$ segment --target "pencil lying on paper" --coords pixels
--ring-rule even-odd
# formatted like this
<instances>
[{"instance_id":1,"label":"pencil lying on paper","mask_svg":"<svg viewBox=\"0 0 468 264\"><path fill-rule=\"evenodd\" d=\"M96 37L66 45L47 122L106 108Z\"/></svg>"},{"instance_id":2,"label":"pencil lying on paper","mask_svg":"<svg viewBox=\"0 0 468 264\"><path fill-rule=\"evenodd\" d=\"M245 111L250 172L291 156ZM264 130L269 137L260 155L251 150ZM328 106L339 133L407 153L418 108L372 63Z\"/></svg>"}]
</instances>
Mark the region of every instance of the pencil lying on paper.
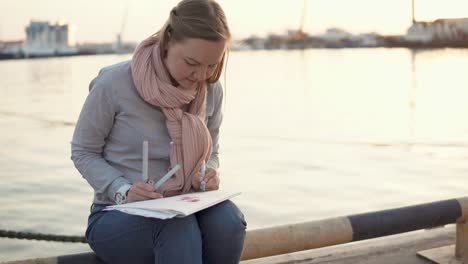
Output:
<instances>
[{"instance_id":1,"label":"pencil lying on paper","mask_svg":"<svg viewBox=\"0 0 468 264\"><path fill-rule=\"evenodd\" d=\"M157 189L171 177L181 168L181 165L179 164L177 164L168 172L160 179L154 184L154 187Z\"/></svg>"},{"instance_id":2,"label":"pencil lying on paper","mask_svg":"<svg viewBox=\"0 0 468 264\"><path fill-rule=\"evenodd\" d=\"M147 140L143 141L143 160L142 165L143 163L142 174L142 180L145 182L147 182L148 178L148 150L149 144Z\"/></svg>"}]
</instances>

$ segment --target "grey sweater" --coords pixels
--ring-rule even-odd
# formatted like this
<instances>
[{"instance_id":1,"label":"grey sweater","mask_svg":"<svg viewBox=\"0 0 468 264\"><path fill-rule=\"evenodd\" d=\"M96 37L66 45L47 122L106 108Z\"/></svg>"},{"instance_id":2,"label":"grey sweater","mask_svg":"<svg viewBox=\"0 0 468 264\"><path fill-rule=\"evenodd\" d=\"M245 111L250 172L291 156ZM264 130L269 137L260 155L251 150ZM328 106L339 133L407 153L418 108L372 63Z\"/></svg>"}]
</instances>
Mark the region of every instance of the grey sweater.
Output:
<instances>
[{"instance_id":1,"label":"grey sweater","mask_svg":"<svg viewBox=\"0 0 468 264\"><path fill-rule=\"evenodd\" d=\"M142 141L149 140L149 150L148 175L157 179L163 175L169 169L170 142L171 140L165 123L166 119L161 109L145 102L138 93L134 85L131 72L131 62L127 61L103 68L98 75L90 84L90 92L86 99L74 132L71 144L71 158L78 170L94 189L94 203L105 204L115 204L115 193L122 185L131 184L142 179ZM213 152L207 165L215 168L219 167L218 154L219 129L222 119L221 107L223 92L221 85L217 82L208 86L207 101L207 115L206 122L213 141Z\"/></svg>"}]
</instances>

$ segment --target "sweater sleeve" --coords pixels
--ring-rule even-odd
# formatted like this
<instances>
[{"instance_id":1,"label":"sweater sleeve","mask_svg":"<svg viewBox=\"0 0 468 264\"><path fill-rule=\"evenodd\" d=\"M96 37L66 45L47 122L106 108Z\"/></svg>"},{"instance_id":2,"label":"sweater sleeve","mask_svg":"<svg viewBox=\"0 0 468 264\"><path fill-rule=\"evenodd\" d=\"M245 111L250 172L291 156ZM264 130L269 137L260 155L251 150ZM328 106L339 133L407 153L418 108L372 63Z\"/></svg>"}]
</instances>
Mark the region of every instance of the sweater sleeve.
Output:
<instances>
[{"instance_id":1,"label":"sweater sleeve","mask_svg":"<svg viewBox=\"0 0 468 264\"><path fill-rule=\"evenodd\" d=\"M122 186L126 184L132 184L124 176L122 172L111 166L104 158L104 151L107 138L114 124L114 118L117 111L118 105L114 97L111 87L111 83L98 76L90 84L90 92L87 97L75 128L71 144L71 158L80 173L88 182L99 196L107 196L113 201L115 201L115 192Z\"/></svg>"},{"instance_id":2,"label":"sweater sleeve","mask_svg":"<svg viewBox=\"0 0 468 264\"><path fill-rule=\"evenodd\" d=\"M210 158L207 165L214 168L219 168L219 138L220 128L222 121L223 117L222 110L223 93L223 89L219 81L213 86L214 100L214 106L213 115L208 118L207 126L210 132L212 139L213 146L213 150Z\"/></svg>"}]
</instances>

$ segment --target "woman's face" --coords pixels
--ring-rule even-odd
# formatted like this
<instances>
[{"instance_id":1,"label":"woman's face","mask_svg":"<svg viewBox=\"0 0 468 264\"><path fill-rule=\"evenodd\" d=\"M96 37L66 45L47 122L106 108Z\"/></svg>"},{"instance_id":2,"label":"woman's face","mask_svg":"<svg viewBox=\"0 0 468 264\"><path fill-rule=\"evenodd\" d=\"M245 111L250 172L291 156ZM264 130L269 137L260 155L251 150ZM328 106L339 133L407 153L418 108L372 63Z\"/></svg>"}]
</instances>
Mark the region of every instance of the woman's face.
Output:
<instances>
[{"instance_id":1,"label":"woman's face","mask_svg":"<svg viewBox=\"0 0 468 264\"><path fill-rule=\"evenodd\" d=\"M211 41L193 38L189 38L182 42L176 43L169 41L168 46L167 55L164 62L172 78L184 89L195 89L200 81L205 81L213 74L218 65L221 61L226 48L226 41Z\"/></svg>"}]
</instances>

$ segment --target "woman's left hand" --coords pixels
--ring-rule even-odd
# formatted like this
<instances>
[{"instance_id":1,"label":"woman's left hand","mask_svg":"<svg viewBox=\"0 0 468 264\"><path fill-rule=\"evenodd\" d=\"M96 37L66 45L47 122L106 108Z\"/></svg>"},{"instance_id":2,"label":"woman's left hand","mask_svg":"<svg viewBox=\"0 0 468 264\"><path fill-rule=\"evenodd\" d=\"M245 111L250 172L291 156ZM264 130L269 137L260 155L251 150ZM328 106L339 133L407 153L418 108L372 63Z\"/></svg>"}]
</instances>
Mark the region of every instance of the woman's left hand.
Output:
<instances>
[{"instance_id":1,"label":"woman's left hand","mask_svg":"<svg viewBox=\"0 0 468 264\"><path fill-rule=\"evenodd\" d=\"M205 191L218 190L220 181L219 174L218 170L207 166L206 169L205 177L202 177L200 173L198 173L194 176L192 181L192 185L195 190L201 190L200 185L201 187L201 182L204 180L206 184L205 187Z\"/></svg>"}]
</instances>

